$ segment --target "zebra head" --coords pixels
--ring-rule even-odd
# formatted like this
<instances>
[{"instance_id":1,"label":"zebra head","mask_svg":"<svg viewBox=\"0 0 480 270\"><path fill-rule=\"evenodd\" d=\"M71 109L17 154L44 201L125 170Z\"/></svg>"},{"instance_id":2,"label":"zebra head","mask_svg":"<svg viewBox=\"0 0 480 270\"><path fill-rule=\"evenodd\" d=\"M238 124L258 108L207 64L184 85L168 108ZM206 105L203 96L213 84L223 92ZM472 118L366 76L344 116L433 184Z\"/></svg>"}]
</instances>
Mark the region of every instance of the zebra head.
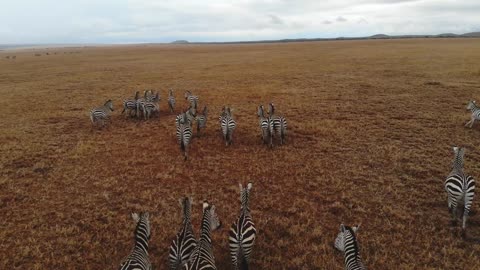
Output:
<instances>
[{"instance_id":1,"label":"zebra head","mask_svg":"<svg viewBox=\"0 0 480 270\"><path fill-rule=\"evenodd\" d=\"M222 224L218 217L218 216L215 211L216 210L215 205L210 205L206 200L203 204L203 211L204 215L208 215L209 219L210 229L212 231L214 231L221 227Z\"/></svg>"},{"instance_id":2,"label":"zebra head","mask_svg":"<svg viewBox=\"0 0 480 270\"><path fill-rule=\"evenodd\" d=\"M143 237L146 237L149 241L150 237L150 230L149 213L147 212L141 212L140 214L136 213L132 213L131 215L134 221L136 222L135 237L136 240L143 240Z\"/></svg>"},{"instance_id":3,"label":"zebra head","mask_svg":"<svg viewBox=\"0 0 480 270\"><path fill-rule=\"evenodd\" d=\"M183 212L183 216L184 220L190 220L191 213L191 209L193 201L191 197L185 197L180 199L179 198L179 202Z\"/></svg>"},{"instance_id":4,"label":"zebra head","mask_svg":"<svg viewBox=\"0 0 480 270\"><path fill-rule=\"evenodd\" d=\"M334 246L338 251L344 252L345 250L345 243L348 237L349 238L353 238L355 243L356 243L356 233L359 229L360 225L359 225L352 227L346 226L342 223L340 226L340 232L339 232L335 241Z\"/></svg>"},{"instance_id":5,"label":"zebra head","mask_svg":"<svg viewBox=\"0 0 480 270\"><path fill-rule=\"evenodd\" d=\"M468 103L467 108L465 109L470 110L471 110L475 108L477 108L476 101L474 100L470 100Z\"/></svg>"},{"instance_id":6,"label":"zebra head","mask_svg":"<svg viewBox=\"0 0 480 270\"><path fill-rule=\"evenodd\" d=\"M253 185L250 181L245 188L243 187L241 183L239 184L240 192L240 198L242 210L249 210L249 202L250 192L252 188Z\"/></svg>"},{"instance_id":7,"label":"zebra head","mask_svg":"<svg viewBox=\"0 0 480 270\"><path fill-rule=\"evenodd\" d=\"M112 111L114 111L113 107L113 103L112 100L107 100L104 105L104 106Z\"/></svg>"},{"instance_id":8,"label":"zebra head","mask_svg":"<svg viewBox=\"0 0 480 270\"><path fill-rule=\"evenodd\" d=\"M192 95L191 91L187 90L185 92L185 96L184 94L186 101L188 98L188 97Z\"/></svg>"},{"instance_id":9,"label":"zebra head","mask_svg":"<svg viewBox=\"0 0 480 270\"><path fill-rule=\"evenodd\" d=\"M173 96L173 89L169 89L169 96Z\"/></svg>"},{"instance_id":10,"label":"zebra head","mask_svg":"<svg viewBox=\"0 0 480 270\"><path fill-rule=\"evenodd\" d=\"M264 117L264 109L263 105L260 105L257 110L257 116L260 117Z\"/></svg>"},{"instance_id":11,"label":"zebra head","mask_svg":"<svg viewBox=\"0 0 480 270\"><path fill-rule=\"evenodd\" d=\"M275 112L275 107L273 103L269 103L269 114L270 116L274 114Z\"/></svg>"}]
</instances>

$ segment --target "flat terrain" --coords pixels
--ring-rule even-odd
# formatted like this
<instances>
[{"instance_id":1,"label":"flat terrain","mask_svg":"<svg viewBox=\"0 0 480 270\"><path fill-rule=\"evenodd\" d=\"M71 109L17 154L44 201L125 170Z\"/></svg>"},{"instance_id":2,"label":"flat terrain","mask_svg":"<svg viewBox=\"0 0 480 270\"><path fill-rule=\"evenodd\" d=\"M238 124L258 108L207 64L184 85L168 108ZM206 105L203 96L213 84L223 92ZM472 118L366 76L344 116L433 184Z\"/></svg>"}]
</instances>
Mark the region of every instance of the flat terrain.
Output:
<instances>
[{"instance_id":1,"label":"flat terrain","mask_svg":"<svg viewBox=\"0 0 480 270\"><path fill-rule=\"evenodd\" d=\"M351 225L361 223L358 238L364 263L371 269L480 269L480 195L475 198L467 239L461 239L459 227L451 227L443 181L451 168L454 145L467 146L465 170L480 180L480 123L470 130L463 126L471 115L465 110L468 99L480 99L480 48L478 39L414 39L403 40L340 41L279 44L221 45L157 45L80 48L69 54L70 49L57 49L15 52L17 59L4 59L12 52L1 52L0 61L0 269L115 269L132 248L134 224L130 217L132 211L151 211L152 236L150 257L156 269L167 269L168 248L182 221L178 198L188 194L194 197L193 224L198 235L202 200L207 199L216 205L220 218L226 226L213 234L214 252L219 269L231 269L226 232L239 213L238 183L254 182L250 207L259 232L252 260L252 269L343 269L343 256L332 248L340 223ZM192 140L189 161L184 162L175 138L174 114L167 112L167 88L174 88L179 111L187 106L182 94L188 89L200 96L200 106L208 105L210 114L205 136ZM289 124L287 144L268 149L261 142L255 106L274 102ZM143 89L161 90L161 115L149 121L138 120L120 115L122 100ZM231 105L237 123L233 146L225 147L219 132L218 116L223 105ZM110 127L101 130L92 128L88 115L91 108L101 105L110 98L115 106Z\"/></svg>"}]
</instances>

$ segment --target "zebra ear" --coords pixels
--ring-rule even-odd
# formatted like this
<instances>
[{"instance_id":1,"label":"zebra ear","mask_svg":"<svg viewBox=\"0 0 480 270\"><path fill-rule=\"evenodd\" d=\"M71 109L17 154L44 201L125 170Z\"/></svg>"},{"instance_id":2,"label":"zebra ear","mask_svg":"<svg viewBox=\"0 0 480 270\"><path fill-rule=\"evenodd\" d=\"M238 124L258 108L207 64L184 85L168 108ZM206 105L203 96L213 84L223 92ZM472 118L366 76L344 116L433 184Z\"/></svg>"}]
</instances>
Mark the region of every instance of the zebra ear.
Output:
<instances>
[{"instance_id":1,"label":"zebra ear","mask_svg":"<svg viewBox=\"0 0 480 270\"><path fill-rule=\"evenodd\" d=\"M345 227L343 223L340 225L340 231L343 233L345 231Z\"/></svg>"},{"instance_id":2,"label":"zebra ear","mask_svg":"<svg viewBox=\"0 0 480 270\"><path fill-rule=\"evenodd\" d=\"M183 204L184 198L179 198L178 201L181 207L183 208Z\"/></svg>"},{"instance_id":3,"label":"zebra ear","mask_svg":"<svg viewBox=\"0 0 480 270\"><path fill-rule=\"evenodd\" d=\"M353 233L357 233L359 229L361 224L358 224L358 225L352 228L352 230L355 232Z\"/></svg>"},{"instance_id":4,"label":"zebra ear","mask_svg":"<svg viewBox=\"0 0 480 270\"><path fill-rule=\"evenodd\" d=\"M243 185L240 183L239 182L239 187L241 193L243 190Z\"/></svg>"},{"instance_id":5,"label":"zebra ear","mask_svg":"<svg viewBox=\"0 0 480 270\"><path fill-rule=\"evenodd\" d=\"M209 205L207 201L204 201L203 204L203 211L205 211L206 207L207 209Z\"/></svg>"},{"instance_id":6,"label":"zebra ear","mask_svg":"<svg viewBox=\"0 0 480 270\"><path fill-rule=\"evenodd\" d=\"M131 217L132 217L134 221L138 223L140 219L139 214L137 213L131 213Z\"/></svg>"},{"instance_id":7,"label":"zebra ear","mask_svg":"<svg viewBox=\"0 0 480 270\"><path fill-rule=\"evenodd\" d=\"M251 190L251 189L253 185L250 181L247 185L247 189L250 190Z\"/></svg>"}]
</instances>

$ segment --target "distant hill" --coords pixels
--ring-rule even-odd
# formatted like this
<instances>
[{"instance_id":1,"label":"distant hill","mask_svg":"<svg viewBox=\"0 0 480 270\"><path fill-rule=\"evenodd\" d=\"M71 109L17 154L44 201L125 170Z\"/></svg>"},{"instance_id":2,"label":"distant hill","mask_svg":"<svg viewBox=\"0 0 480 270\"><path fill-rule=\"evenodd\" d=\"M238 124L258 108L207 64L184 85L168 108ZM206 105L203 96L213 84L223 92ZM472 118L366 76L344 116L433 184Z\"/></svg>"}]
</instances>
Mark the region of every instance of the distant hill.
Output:
<instances>
[{"instance_id":1,"label":"distant hill","mask_svg":"<svg viewBox=\"0 0 480 270\"><path fill-rule=\"evenodd\" d=\"M367 38L377 39L390 38L390 36L383 34L375 34L377 35L373 35Z\"/></svg>"},{"instance_id":2,"label":"distant hill","mask_svg":"<svg viewBox=\"0 0 480 270\"><path fill-rule=\"evenodd\" d=\"M460 35L463 37L480 37L480 32L469 32L471 33L467 33Z\"/></svg>"},{"instance_id":3,"label":"distant hill","mask_svg":"<svg viewBox=\"0 0 480 270\"><path fill-rule=\"evenodd\" d=\"M175 44L187 44L190 42L186 40L176 40L170 43Z\"/></svg>"},{"instance_id":4,"label":"distant hill","mask_svg":"<svg viewBox=\"0 0 480 270\"><path fill-rule=\"evenodd\" d=\"M435 36L439 37L456 37L459 35L452 33L443 33Z\"/></svg>"}]
</instances>

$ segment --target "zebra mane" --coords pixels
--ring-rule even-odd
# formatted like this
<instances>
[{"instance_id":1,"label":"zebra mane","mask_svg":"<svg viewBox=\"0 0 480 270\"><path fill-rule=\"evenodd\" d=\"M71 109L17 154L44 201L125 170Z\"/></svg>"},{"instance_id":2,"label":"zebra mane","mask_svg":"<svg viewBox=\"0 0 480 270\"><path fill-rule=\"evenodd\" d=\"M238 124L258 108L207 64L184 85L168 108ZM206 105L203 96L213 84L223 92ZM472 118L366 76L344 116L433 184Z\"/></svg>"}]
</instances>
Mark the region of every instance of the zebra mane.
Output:
<instances>
[{"instance_id":1,"label":"zebra mane","mask_svg":"<svg viewBox=\"0 0 480 270\"><path fill-rule=\"evenodd\" d=\"M356 235L352 228L353 227L347 226L345 225L344 227L346 231L347 231L351 234L353 241L354 252L355 258L359 258L359 247L357 241Z\"/></svg>"}]
</instances>

